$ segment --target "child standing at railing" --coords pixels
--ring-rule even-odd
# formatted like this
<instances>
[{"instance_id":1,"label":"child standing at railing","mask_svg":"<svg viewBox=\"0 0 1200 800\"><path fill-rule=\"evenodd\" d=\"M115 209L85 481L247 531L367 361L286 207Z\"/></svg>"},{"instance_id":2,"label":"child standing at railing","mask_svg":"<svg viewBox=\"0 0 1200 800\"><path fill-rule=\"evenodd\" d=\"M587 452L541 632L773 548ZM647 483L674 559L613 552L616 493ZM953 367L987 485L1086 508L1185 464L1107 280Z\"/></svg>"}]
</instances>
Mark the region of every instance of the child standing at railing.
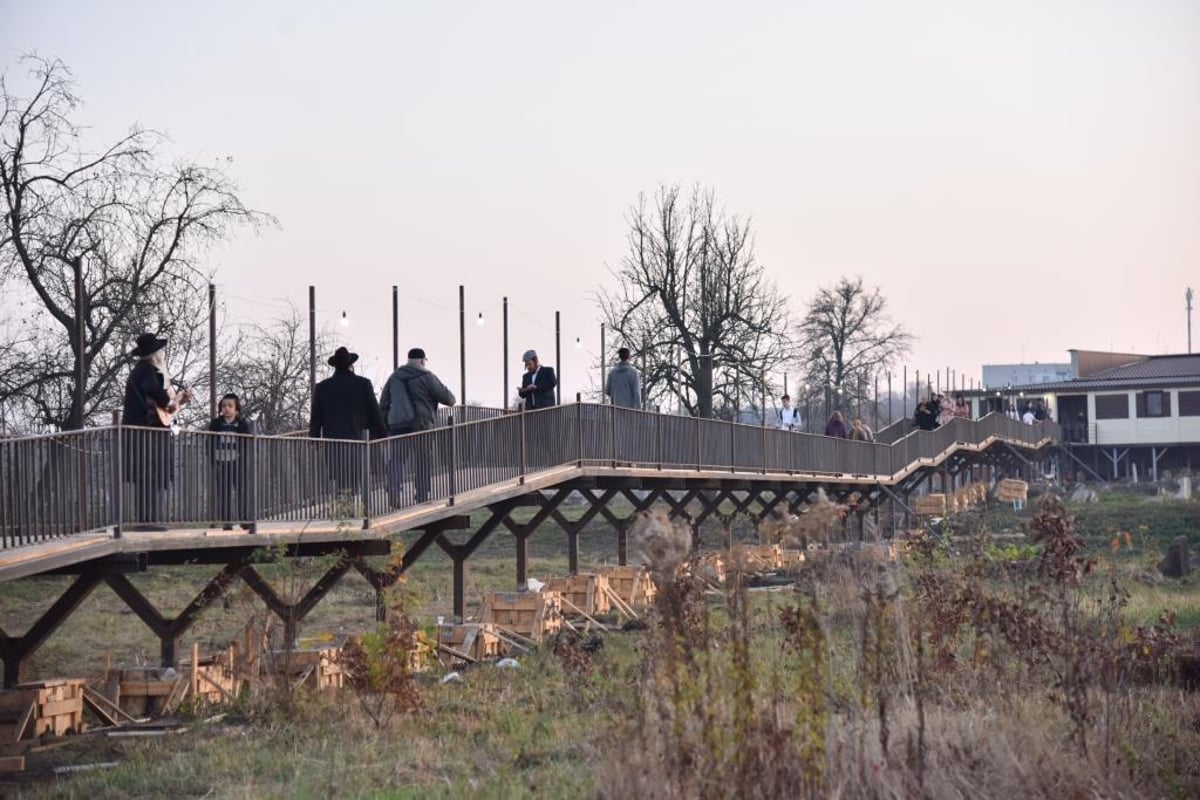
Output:
<instances>
[{"instance_id":1,"label":"child standing at railing","mask_svg":"<svg viewBox=\"0 0 1200 800\"><path fill-rule=\"evenodd\" d=\"M229 393L222 397L218 407L219 415L211 421L208 430L216 435L211 438L210 446L213 468L212 483L215 511L225 530L232 530L234 522L238 522L246 530L252 530L249 509L250 464L252 424L242 416L240 398L235 394Z\"/></svg>"}]
</instances>

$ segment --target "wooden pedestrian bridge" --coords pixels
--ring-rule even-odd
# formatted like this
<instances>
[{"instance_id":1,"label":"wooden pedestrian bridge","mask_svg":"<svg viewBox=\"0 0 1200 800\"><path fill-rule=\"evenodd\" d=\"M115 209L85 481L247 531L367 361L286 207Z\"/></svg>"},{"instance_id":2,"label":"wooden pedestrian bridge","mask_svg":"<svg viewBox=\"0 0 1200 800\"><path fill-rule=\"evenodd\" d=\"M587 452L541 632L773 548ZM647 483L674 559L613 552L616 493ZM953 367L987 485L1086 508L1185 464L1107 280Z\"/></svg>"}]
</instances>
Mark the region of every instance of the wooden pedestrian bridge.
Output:
<instances>
[{"instance_id":1,"label":"wooden pedestrian bridge","mask_svg":"<svg viewBox=\"0 0 1200 800\"><path fill-rule=\"evenodd\" d=\"M74 580L23 635L14 635L0 618L0 654L6 687L18 683L23 663L100 584L107 584L160 640L162 663L175 666L177 642L205 609L240 579L282 620L286 637L344 575L356 570L375 588L379 615L383 614L383 591L435 544L453 560L453 613L461 619L465 610L465 563L478 546L501 529L515 538L515 584L525 585L529 535L550 521L566 533L570 570L578 570L579 534L593 519L605 520L618 531L618 563L626 564L626 531L637 514L659 504L696 527L723 507L758 519L778 510L797 512L820 491L851 506L860 536L868 515L878 516L880 505L907 515L910 496L938 474L945 487L980 478L980 468L1011 473L1043 458L1060 440L1059 426L1045 422L1030 426L994 413L976 421L956 418L934 431L917 431L905 420L879 432L876 442L862 442L682 416L578 403L529 412L457 408L434 430L381 440L339 441L287 436L235 436L236 467L217 462L218 440L228 449L231 435L108 426L67 433L0 440L0 582L46 575L73 575ZM220 569L185 608L171 617L156 609L127 576L162 565L211 565ZM296 603L286 603L253 566L266 547L286 556L342 555ZM573 495L587 507L573 520L559 507ZM409 543L384 566L376 556L389 556L405 531ZM226 530L219 520L228 514L251 527Z\"/></svg>"}]
</instances>

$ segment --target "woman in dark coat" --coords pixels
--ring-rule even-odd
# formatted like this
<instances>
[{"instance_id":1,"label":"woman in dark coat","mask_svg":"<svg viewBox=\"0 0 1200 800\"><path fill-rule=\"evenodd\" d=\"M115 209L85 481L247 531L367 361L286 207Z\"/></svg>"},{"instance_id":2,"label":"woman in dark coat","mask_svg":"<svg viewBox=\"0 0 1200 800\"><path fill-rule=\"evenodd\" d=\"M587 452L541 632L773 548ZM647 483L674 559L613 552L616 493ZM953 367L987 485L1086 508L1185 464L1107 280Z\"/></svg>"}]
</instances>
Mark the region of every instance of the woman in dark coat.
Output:
<instances>
[{"instance_id":1,"label":"woman in dark coat","mask_svg":"<svg viewBox=\"0 0 1200 800\"><path fill-rule=\"evenodd\" d=\"M122 425L127 427L122 436L122 463L125 481L134 485L134 505L131 513L140 530L165 530L165 527L145 524L164 521L160 510L160 493L168 487L173 477L174 457L172 437L159 412L172 414L188 399L187 392L177 399L168 391L169 381L165 373L165 348L168 341L147 333L138 336L132 355L138 359L125 384Z\"/></svg>"},{"instance_id":2,"label":"woman in dark coat","mask_svg":"<svg viewBox=\"0 0 1200 800\"><path fill-rule=\"evenodd\" d=\"M848 438L849 433L842 415L839 411L834 411L830 417L827 423L824 434L829 437L844 438Z\"/></svg>"}]
</instances>

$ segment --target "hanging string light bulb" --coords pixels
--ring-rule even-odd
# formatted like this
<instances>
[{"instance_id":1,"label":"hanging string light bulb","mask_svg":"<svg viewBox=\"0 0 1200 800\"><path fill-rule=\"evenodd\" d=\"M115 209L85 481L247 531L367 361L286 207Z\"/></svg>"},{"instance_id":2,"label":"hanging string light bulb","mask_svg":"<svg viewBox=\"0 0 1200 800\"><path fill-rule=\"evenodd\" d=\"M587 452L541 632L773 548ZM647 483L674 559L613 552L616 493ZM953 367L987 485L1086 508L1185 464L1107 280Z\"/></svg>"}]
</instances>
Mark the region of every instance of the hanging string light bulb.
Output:
<instances>
[{"instance_id":1,"label":"hanging string light bulb","mask_svg":"<svg viewBox=\"0 0 1200 800\"><path fill-rule=\"evenodd\" d=\"M350 323L346 311L343 310L341 313L340 324L343 328L349 327Z\"/></svg>"},{"instance_id":2,"label":"hanging string light bulb","mask_svg":"<svg viewBox=\"0 0 1200 800\"><path fill-rule=\"evenodd\" d=\"M576 337L575 344L576 349L582 349L582 345L580 337Z\"/></svg>"},{"instance_id":3,"label":"hanging string light bulb","mask_svg":"<svg viewBox=\"0 0 1200 800\"><path fill-rule=\"evenodd\" d=\"M476 323L479 327L484 325L484 315L480 311L477 316Z\"/></svg>"}]
</instances>

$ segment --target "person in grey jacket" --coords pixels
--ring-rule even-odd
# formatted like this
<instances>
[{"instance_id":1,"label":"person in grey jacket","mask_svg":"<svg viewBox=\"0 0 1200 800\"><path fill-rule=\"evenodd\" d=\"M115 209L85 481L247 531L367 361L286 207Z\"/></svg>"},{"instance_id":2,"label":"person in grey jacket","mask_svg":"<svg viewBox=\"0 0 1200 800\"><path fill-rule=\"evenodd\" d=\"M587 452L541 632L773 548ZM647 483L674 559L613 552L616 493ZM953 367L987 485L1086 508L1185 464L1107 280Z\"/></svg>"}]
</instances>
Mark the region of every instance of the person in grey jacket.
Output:
<instances>
[{"instance_id":1,"label":"person in grey jacket","mask_svg":"<svg viewBox=\"0 0 1200 800\"><path fill-rule=\"evenodd\" d=\"M630 362L630 352L628 348L622 346L618 351L618 362L609 372L606 379L605 392L615 406L637 409L641 408L641 397L640 376L636 369Z\"/></svg>"},{"instance_id":2,"label":"person in grey jacket","mask_svg":"<svg viewBox=\"0 0 1200 800\"><path fill-rule=\"evenodd\" d=\"M408 353L408 362L394 371L385 384L380 401L390 437L436 429L436 413L439 404L453 406L456 401L454 395L426 365L426 354L422 348L412 348ZM415 501L419 503L428 500L431 485L434 433L409 440L394 441L389 447L391 454L388 491L391 504L399 507L404 468L405 451L411 450L414 464Z\"/></svg>"}]
</instances>

